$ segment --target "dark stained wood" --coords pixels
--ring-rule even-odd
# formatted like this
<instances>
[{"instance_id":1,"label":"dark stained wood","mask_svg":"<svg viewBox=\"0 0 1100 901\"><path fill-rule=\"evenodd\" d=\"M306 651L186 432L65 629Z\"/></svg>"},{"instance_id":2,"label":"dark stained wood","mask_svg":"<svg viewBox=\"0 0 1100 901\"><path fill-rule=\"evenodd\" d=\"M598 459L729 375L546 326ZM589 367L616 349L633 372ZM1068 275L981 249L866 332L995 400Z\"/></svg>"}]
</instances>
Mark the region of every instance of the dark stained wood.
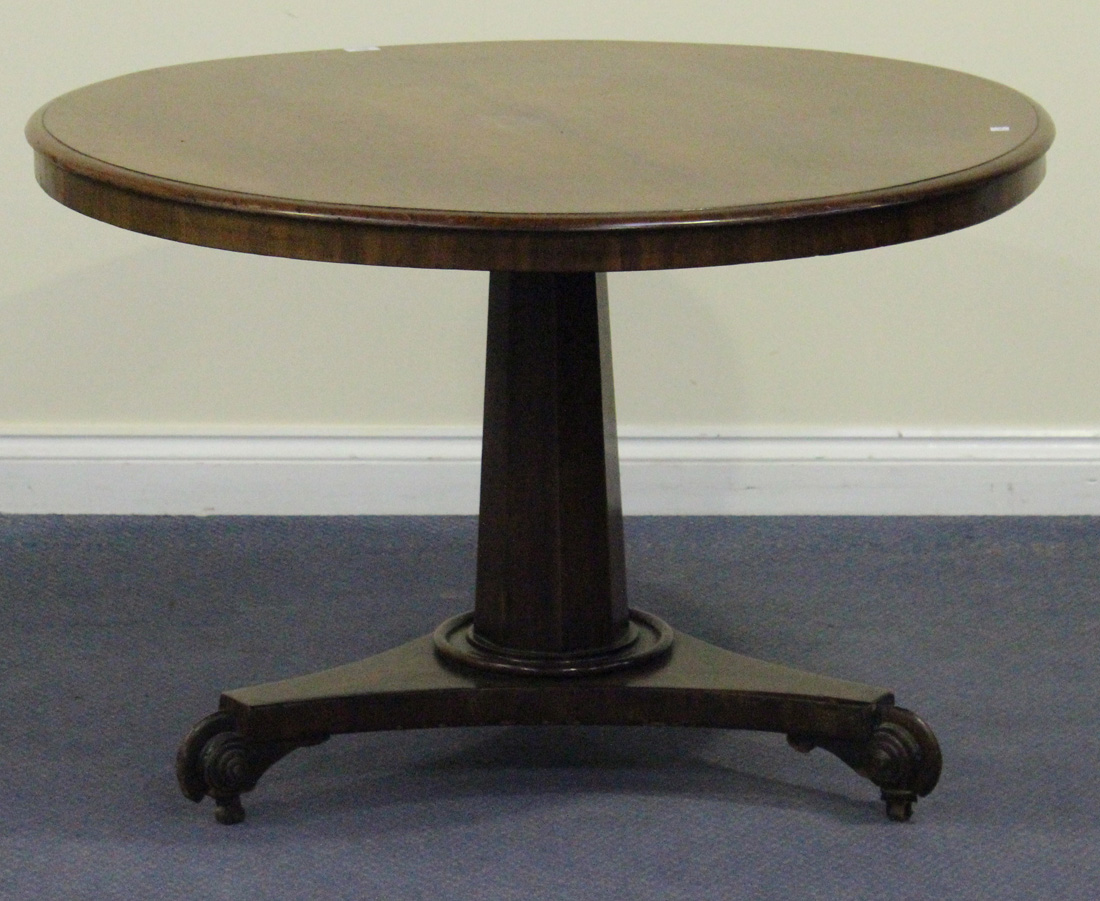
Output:
<instances>
[{"instance_id":1,"label":"dark stained wood","mask_svg":"<svg viewBox=\"0 0 1100 901\"><path fill-rule=\"evenodd\" d=\"M680 634L664 665L573 679L520 677L451 666L433 656L431 640L423 637L365 660L291 679L227 691L222 695L221 709L233 713L240 734L254 741L301 741L322 735L391 729L557 723L624 725L670 725L739 728L847 739L867 738L880 718L882 707L893 705L893 696L887 690L814 674L737 654Z\"/></svg>"},{"instance_id":2,"label":"dark stained wood","mask_svg":"<svg viewBox=\"0 0 1100 901\"><path fill-rule=\"evenodd\" d=\"M425 637L360 662L300 677L226 692L221 697L220 712L201 721L182 745L176 771L185 794L195 802L210 794L217 804L216 815L222 823L238 823L245 817L239 794L251 790L268 765L298 746L315 744L332 734L396 729L508 725L577 724L635 726L654 725L731 728L786 733L791 744L805 753L818 746L831 752L881 789L891 819L908 820L916 800L935 789L943 763L937 740L922 719L895 705L890 692L744 657L686 636L680 636L662 665L573 679L517 677L452 666L431 656L432 641Z\"/></svg>"},{"instance_id":3,"label":"dark stained wood","mask_svg":"<svg viewBox=\"0 0 1100 901\"><path fill-rule=\"evenodd\" d=\"M176 771L185 797L214 799L218 821L237 824L245 817L240 799L281 756L334 733L418 727L559 723L712 726L784 732L798 750L827 749L880 788L891 819L909 819L914 801L935 788L943 761L932 730L885 691L744 658L679 634L627 604L605 271L717 265L836 253L918 239L978 223L1014 206L1038 186L1054 131L1043 110L1018 92L979 78L928 66L840 54L768 48L602 42L527 42L399 47L357 54L335 51L226 60L153 70L80 89L45 106L27 125L39 181L50 195L80 212L135 231L225 249L325 261L491 270L476 609L448 620L433 635L344 668L223 693L220 711L200 721L181 744Z\"/></svg>"},{"instance_id":4,"label":"dark stained wood","mask_svg":"<svg viewBox=\"0 0 1100 901\"><path fill-rule=\"evenodd\" d=\"M38 112L28 125L39 181L48 193L76 210L131 230L233 250L340 262L507 271L605 271L718 265L842 252L927 237L981 222L1017 204L1039 184L1054 128L1045 112L1022 94L980 78L924 65L817 51L707 45L564 41L406 46L359 53L331 51L231 59L152 70L89 86L57 99Z\"/></svg>"},{"instance_id":5,"label":"dark stained wood","mask_svg":"<svg viewBox=\"0 0 1100 901\"><path fill-rule=\"evenodd\" d=\"M467 664L499 670L569 676L631 666L668 652L672 631L656 617L628 610L627 599L606 274L584 273L494 272L490 280L475 614L445 623L435 635L440 653Z\"/></svg>"},{"instance_id":6,"label":"dark stained wood","mask_svg":"<svg viewBox=\"0 0 1100 901\"><path fill-rule=\"evenodd\" d=\"M603 274L493 273L490 280L475 629L478 638L517 653L573 656L609 649L623 643L628 626L622 522L606 281Z\"/></svg>"}]
</instances>

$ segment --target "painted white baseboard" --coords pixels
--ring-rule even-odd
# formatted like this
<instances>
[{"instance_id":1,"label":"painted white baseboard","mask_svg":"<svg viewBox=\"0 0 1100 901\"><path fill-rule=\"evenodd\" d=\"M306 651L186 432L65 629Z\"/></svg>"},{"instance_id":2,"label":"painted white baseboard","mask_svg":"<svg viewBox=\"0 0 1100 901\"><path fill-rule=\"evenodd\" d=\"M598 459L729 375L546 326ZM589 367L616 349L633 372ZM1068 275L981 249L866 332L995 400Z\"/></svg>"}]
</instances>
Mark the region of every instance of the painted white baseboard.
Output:
<instances>
[{"instance_id":1,"label":"painted white baseboard","mask_svg":"<svg viewBox=\"0 0 1100 901\"><path fill-rule=\"evenodd\" d=\"M871 435L686 437L627 435L620 439L623 502L626 514L705 515L1100 515L1100 436L1048 435L904 436ZM0 437L0 513L246 515L476 514L481 440L474 434L368 437Z\"/></svg>"}]
</instances>

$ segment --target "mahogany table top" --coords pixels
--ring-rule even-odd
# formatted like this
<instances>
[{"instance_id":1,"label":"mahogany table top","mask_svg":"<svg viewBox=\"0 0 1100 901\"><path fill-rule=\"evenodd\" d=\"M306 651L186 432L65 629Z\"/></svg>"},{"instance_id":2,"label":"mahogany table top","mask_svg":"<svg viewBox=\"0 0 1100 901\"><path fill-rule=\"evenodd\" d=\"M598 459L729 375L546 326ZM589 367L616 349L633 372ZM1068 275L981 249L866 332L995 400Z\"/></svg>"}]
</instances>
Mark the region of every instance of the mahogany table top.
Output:
<instances>
[{"instance_id":1,"label":"mahogany table top","mask_svg":"<svg viewBox=\"0 0 1100 901\"><path fill-rule=\"evenodd\" d=\"M1039 184L1054 131L1047 113L1022 94L982 78L920 64L830 52L739 46L587 41L537 41L399 46L354 51L336 50L227 59L147 70L78 89L43 106L27 125L41 185L61 203L122 227L183 241L257 253L372 264L506 270L597 271L714 265L840 252L925 237L983 221L1018 203Z\"/></svg>"}]
</instances>

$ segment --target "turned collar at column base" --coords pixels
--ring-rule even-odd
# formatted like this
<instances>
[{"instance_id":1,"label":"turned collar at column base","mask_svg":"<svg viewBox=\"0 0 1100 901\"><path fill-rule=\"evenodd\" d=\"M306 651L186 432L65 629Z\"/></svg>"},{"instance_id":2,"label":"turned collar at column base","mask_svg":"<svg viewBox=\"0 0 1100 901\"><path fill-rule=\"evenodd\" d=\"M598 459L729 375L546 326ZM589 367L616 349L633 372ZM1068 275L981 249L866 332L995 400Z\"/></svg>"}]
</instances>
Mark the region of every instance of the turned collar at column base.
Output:
<instances>
[{"instance_id":1,"label":"turned collar at column base","mask_svg":"<svg viewBox=\"0 0 1100 901\"><path fill-rule=\"evenodd\" d=\"M473 611L446 620L434 632L433 639L437 653L447 660L470 666L504 673L546 676L581 676L619 670L657 661L668 653L672 646L674 634L673 629L656 616L641 611L631 610L629 632L623 640L611 648L588 653L530 653L517 649L491 647L488 643L473 634Z\"/></svg>"}]
</instances>

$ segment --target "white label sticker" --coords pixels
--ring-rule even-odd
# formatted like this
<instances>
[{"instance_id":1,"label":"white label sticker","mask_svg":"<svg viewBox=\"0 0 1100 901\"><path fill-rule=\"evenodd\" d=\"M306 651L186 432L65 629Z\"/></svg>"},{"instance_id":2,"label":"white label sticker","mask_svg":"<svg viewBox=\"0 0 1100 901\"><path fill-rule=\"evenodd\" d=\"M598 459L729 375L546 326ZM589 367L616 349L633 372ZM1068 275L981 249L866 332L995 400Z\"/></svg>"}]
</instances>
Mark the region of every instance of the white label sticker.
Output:
<instances>
[{"instance_id":1,"label":"white label sticker","mask_svg":"<svg viewBox=\"0 0 1100 901\"><path fill-rule=\"evenodd\" d=\"M1011 130L1011 126L991 126L990 129L991 132L1007 132Z\"/></svg>"}]
</instances>

